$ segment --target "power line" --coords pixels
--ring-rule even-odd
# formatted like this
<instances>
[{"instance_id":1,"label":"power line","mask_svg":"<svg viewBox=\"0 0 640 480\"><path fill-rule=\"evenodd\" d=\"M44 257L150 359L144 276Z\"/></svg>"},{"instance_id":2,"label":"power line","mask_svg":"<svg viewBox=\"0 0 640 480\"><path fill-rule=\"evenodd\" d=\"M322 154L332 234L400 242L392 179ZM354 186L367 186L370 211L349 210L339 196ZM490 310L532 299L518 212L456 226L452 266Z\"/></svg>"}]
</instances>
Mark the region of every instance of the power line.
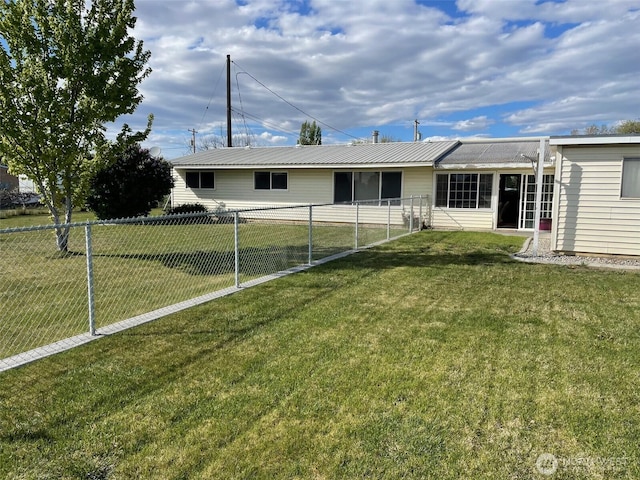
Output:
<instances>
[{"instance_id":1,"label":"power line","mask_svg":"<svg viewBox=\"0 0 640 480\"><path fill-rule=\"evenodd\" d=\"M239 101L241 113L240 114L243 121L245 132L245 134L248 138L248 129L245 116L242 112L244 111L240 89L240 87L238 79L238 73L236 73L236 81Z\"/></svg>"},{"instance_id":2,"label":"power line","mask_svg":"<svg viewBox=\"0 0 640 480\"><path fill-rule=\"evenodd\" d=\"M244 115L249 118L259 122L265 127L274 130L290 135L298 135L299 132L284 129L282 127L272 123L257 116L251 114L247 112L243 112ZM236 109L232 109L237 113L239 113L234 110Z\"/></svg>"},{"instance_id":3,"label":"power line","mask_svg":"<svg viewBox=\"0 0 640 480\"><path fill-rule=\"evenodd\" d=\"M326 123L307 113L278 94L265 85L252 75L245 70L238 64L234 61L231 62L243 70L238 73L243 73L247 75L264 88L284 102L293 108L304 114L306 116L313 119L320 124L330 129L357 140L360 139L348 133L334 127ZM237 80L237 74L236 77Z\"/></svg>"},{"instance_id":4,"label":"power line","mask_svg":"<svg viewBox=\"0 0 640 480\"><path fill-rule=\"evenodd\" d=\"M224 64L220 72L218 79L211 95L209 99L209 101L203 113L203 115L199 125L198 129L202 129L203 122L210 105L215 94L225 69L225 65Z\"/></svg>"}]
</instances>

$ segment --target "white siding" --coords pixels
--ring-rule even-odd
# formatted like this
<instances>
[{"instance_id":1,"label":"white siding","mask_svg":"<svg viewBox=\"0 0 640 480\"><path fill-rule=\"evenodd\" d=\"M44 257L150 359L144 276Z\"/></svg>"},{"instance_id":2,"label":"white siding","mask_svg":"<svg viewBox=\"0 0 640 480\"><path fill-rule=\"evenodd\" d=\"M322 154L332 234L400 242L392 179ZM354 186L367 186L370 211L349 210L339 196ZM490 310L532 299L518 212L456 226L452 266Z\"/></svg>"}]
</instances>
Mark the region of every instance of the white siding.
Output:
<instances>
[{"instance_id":1,"label":"white siding","mask_svg":"<svg viewBox=\"0 0 640 480\"><path fill-rule=\"evenodd\" d=\"M492 209L452 209L437 207L433 207L432 216L432 227L439 229L492 229L494 213Z\"/></svg>"},{"instance_id":2,"label":"white siding","mask_svg":"<svg viewBox=\"0 0 640 480\"><path fill-rule=\"evenodd\" d=\"M557 225L554 229L554 248L559 251L581 253L635 255L640 255L640 200L620 198L622 163L623 157L640 157L640 145L614 146L565 147L560 150L561 162L558 166L556 178L557 210Z\"/></svg>"},{"instance_id":3,"label":"white siding","mask_svg":"<svg viewBox=\"0 0 640 480\"><path fill-rule=\"evenodd\" d=\"M333 202L333 171L354 171L354 169L345 170L323 169L269 169L269 171L288 172L288 190L254 190L253 170L215 170L215 189L191 189L186 187L185 170L174 170L175 187L172 191L172 204L200 203L213 210L222 204L228 210L268 207L281 207L305 204L324 204ZM382 171L403 171L403 197L430 195L432 183L432 167L416 167L405 169L382 169ZM314 209L314 220L332 222L353 222L355 218L355 208L343 205L333 205L320 209ZM386 205L374 206L360 206L359 219L360 223L386 223L389 215L389 210ZM391 206L391 224L400 225L406 221L406 213L410 207L409 202L404 206ZM271 213L283 220L298 220L306 217L307 212L300 209L288 209ZM415 199L415 217L419 212L419 200ZM423 207L423 216L427 216L426 207Z\"/></svg>"},{"instance_id":4,"label":"white siding","mask_svg":"<svg viewBox=\"0 0 640 480\"><path fill-rule=\"evenodd\" d=\"M413 196L427 195L432 199L433 175L433 167L421 167L419 168L404 169L403 178L403 191L402 196L406 198Z\"/></svg>"}]
</instances>

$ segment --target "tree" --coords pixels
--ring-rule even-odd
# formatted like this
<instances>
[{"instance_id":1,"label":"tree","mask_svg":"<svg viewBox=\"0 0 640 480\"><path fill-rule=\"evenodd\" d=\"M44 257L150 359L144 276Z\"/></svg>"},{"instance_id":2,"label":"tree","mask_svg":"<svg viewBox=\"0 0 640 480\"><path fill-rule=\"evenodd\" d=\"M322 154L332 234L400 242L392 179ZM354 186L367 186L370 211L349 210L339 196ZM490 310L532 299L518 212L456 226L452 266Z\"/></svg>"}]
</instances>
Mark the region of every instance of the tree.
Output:
<instances>
[{"instance_id":1,"label":"tree","mask_svg":"<svg viewBox=\"0 0 640 480\"><path fill-rule=\"evenodd\" d=\"M35 183L56 227L57 249L67 251L69 227L60 225L71 222L73 207L84 203L89 177L103 165L113 160L103 152L112 152L113 148L105 139L105 123L115 121L120 115L133 113L142 99L137 86L151 71L145 66L151 54L127 32L135 26L134 0L3 0L0 4L0 150L15 174L24 174ZM147 131L133 134L126 124L117 140L127 143L143 140L148 133L153 119L150 115Z\"/></svg>"},{"instance_id":2,"label":"tree","mask_svg":"<svg viewBox=\"0 0 640 480\"><path fill-rule=\"evenodd\" d=\"M603 125L599 126L594 124L587 127L581 132L576 129L571 131L571 135L608 135L606 134L615 135L640 134L640 120L636 121L632 120L625 120L616 125L612 126Z\"/></svg>"},{"instance_id":3,"label":"tree","mask_svg":"<svg viewBox=\"0 0 640 480\"><path fill-rule=\"evenodd\" d=\"M301 145L322 145L322 135L320 126L318 126L314 120L311 124L306 120L301 127L299 139L298 143Z\"/></svg>"},{"instance_id":4,"label":"tree","mask_svg":"<svg viewBox=\"0 0 640 480\"><path fill-rule=\"evenodd\" d=\"M625 120L615 127L616 133L621 134L640 134L640 120Z\"/></svg>"},{"instance_id":5,"label":"tree","mask_svg":"<svg viewBox=\"0 0 640 480\"><path fill-rule=\"evenodd\" d=\"M137 144L128 147L122 156L113 164L98 171L90 181L87 205L101 219L136 217L148 215L152 209L165 195L169 194L174 184L170 164L160 157L153 157L148 150L142 148Z\"/></svg>"}]
</instances>

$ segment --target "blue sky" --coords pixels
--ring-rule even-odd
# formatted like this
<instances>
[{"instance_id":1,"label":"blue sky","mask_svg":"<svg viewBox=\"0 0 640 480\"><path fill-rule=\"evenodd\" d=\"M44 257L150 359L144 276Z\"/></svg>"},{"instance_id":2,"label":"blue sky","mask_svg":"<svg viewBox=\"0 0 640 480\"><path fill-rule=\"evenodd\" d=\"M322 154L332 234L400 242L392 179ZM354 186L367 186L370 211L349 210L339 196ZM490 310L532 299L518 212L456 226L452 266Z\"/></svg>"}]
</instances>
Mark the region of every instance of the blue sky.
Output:
<instances>
[{"instance_id":1,"label":"blue sky","mask_svg":"<svg viewBox=\"0 0 640 480\"><path fill-rule=\"evenodd\" d=\"M303 120L317 120L323 129L323 143L346 143L358 139L369 139L373 130L400 141L411 141L416 118L423 140L444 138L560 135L594 124L610 124L640 117L640 63L640 0L577 0L555 1L515 0L196 0L136 0L138 22L133 33L151 52L152 74L140 86L145 99L134 115L121 119L135 128L144 129L148 113L155 114L153 133L144 146L159 146L165 159L188 154L191 128L197 130L196 144L226 139L224 67L227 53L232 56L233 133L256 146L294 145Z\"/></svg>"}]
</instances>

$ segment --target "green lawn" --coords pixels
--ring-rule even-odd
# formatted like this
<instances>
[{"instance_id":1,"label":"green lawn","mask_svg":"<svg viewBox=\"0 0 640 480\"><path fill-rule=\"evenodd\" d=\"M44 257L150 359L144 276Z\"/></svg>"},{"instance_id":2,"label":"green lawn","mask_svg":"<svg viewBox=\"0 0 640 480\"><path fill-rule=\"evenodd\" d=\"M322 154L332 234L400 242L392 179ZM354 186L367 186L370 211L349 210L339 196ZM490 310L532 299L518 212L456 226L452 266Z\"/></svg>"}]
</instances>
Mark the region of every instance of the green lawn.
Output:
<instances>
[{"instance_id":1,"label":"green lawn","mask_svg":"<svg viewBox=\"0 0 640 480\"><path fill-rule=\"evenodd\" d=\"M97 328L235 285L234 226L230 224L193 223L187 218L175 224L148 224L92 225L95 320ZM62 256L56 253L54 233L52 229L0 234L0 285L0 359L88 331L87 259L85 253L85 231L82 225L71 229L69 243L70 255ZM309 256L307 224L280 224L272 222L246 222L239 225L240 253L240 283L308 262ZM318 225L313 228L313 260L354 248L354 230L352 226ZM2 220L0 227L47 224L47 217L25 216ZM361 245L386 238L386 228L360 227ZM89 213L78 213L78 220L92 219ZM393 230L394 236L405 232Z\"/></svg>"},{"instance_id":2,"label":"green lawn","mask_svg":"<svg viewBox=\"0 0 640 480\"><path fill-rule=\"evenodd\" d=\"M346 478L523 479L640 478L640 275L636 273L517 263L506 255L518 249L524 239L490 234L422 232L382 246L235 294L0 375L0 478L180 479L185 478ZM545 452L558 458L557 471L551 476L540 475L535 462Z\"/></svg>"}]
</instances>

